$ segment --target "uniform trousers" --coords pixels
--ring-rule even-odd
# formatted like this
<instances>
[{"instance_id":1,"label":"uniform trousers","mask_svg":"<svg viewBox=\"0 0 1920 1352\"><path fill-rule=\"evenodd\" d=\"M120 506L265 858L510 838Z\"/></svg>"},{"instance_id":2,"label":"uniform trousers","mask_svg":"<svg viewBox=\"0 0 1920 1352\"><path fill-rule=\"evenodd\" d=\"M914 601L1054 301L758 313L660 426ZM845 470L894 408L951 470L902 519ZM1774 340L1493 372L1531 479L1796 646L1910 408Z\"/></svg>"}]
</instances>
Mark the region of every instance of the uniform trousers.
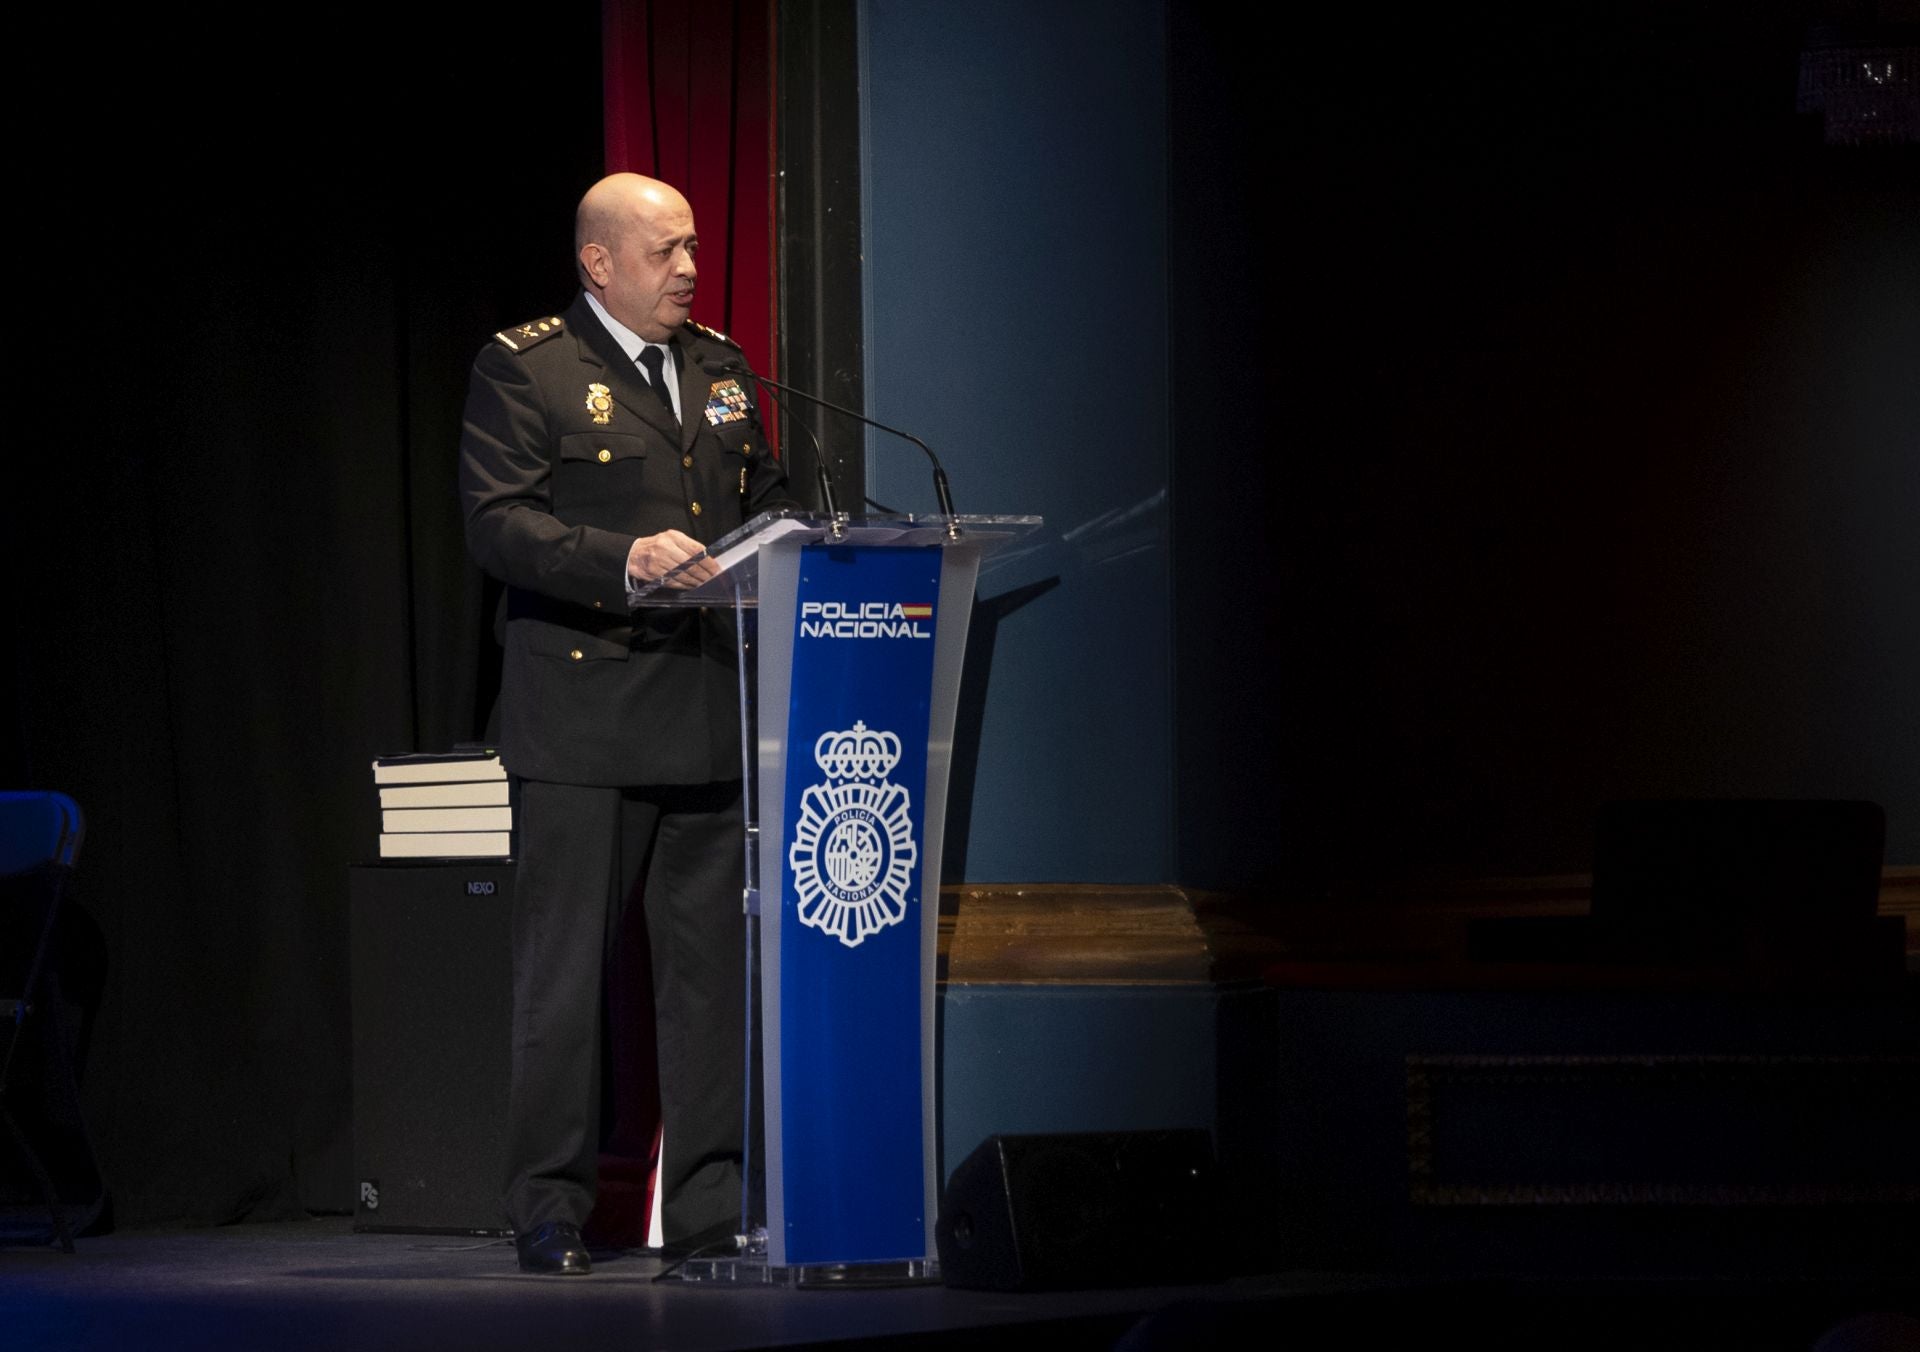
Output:
<instances>
[{"instance_id":1,"label":"uniform trousers","mask_svg":"<svg viewBox=\"0 0 1920 1352\"><path fill-rule=\"evenodd\" d=\"M641 879L652 957L664 1147L659 1174L666 1242L736 1228L740 1215L744 1001L743 849L740 782L625 789L518 781L518 850L513 919L513 1011L506 1212L517 1233L525 1233L550 1220L583 1225L594 1204L601 1119L602 1013L606 960L635 881Z\"/></svg>"}]
</instances>

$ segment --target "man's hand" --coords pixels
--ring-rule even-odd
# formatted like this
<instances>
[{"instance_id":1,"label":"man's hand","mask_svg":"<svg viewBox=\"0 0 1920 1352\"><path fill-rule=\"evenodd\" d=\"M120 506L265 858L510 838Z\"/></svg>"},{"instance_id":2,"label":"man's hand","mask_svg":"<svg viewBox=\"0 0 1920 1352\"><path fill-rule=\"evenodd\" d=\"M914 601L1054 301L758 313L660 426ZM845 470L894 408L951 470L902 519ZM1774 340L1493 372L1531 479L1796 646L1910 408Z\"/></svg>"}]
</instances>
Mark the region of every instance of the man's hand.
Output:
<instances>
[{"instance_id":1,"label":"man's hand","mask_svg":"<svg viewBox=\"0 0 1920 1352\"><path fill-rule=\"evenodd\" d=\"M680 531L671 529L655 535L637 538L630 547L627 563L627 575L636 583L654 582L680 564L703 552L706 547ZM667 585L682 589L696 586L718 574L718 569L711 558L703 558L695 565L676 575Z\"/></svg>"}]
</instances>

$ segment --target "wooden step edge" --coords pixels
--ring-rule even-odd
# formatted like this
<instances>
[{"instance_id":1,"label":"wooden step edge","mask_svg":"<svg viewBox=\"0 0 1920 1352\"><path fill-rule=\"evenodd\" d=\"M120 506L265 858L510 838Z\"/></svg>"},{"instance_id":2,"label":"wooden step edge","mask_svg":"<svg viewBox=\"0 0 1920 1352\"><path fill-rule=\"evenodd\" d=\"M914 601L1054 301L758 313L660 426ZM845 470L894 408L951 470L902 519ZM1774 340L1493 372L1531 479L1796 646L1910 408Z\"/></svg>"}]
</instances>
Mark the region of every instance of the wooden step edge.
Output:
<instances>
[{"instance_id":1,"label":"wooden step edge","mask_svg":"<svg viewBox=\"0 0 1920 1352\"><path fill-rule=\"evenodd\" d=\"M957 884L941 889L938 978L947 984L1219 986L1253 979L1278 962L1453 960L1464 955L1467 922L1484 917L1585 914L1589 908L1592 879L1582 874L1333 888L1327 896L1292 900L1163 884ZM1905 917L1908 953L1920 953L1920 866L1897 866L1884 869L1879 913Z\"/></svg>"}]
</instances>

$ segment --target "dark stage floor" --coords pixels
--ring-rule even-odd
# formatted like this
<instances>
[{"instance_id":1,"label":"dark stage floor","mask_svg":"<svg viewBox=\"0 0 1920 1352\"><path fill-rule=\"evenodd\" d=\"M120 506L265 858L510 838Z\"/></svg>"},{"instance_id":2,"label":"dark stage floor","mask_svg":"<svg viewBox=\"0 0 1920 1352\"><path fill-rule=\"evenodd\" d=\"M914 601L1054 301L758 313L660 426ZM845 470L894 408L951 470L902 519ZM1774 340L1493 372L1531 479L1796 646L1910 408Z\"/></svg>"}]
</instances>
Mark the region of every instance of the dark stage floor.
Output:
<instances>
[{"instance_id":1,"label":"dark stage floor","mask_svg":"<svg viewBox=\"0 0 1920 1352\"><path fill-rule=\"evenodd\" d=\"M735 1349L837 1345L872 1347L1106 1349L1241 1347L1372 1348L1439 1339L1484 1348L1811 1348L1847 1316L1893 1308L1899 1293L1835 1283L1736 1282L1415 1281L1303 1271L1237 1278L1206 1286L1031 1294L968 1292L935 1287L810 1291L658 1285L659 1259L607 1253L588 1278L535 1278L518 1274L506 1243L353 1233L343 1218L206 1230L128 1232L81 1240L78 1254L15 1246L0 1248L0 1348L20 1352L78 1349L447 1349ZM1905 1352L1920 1347L1920 1324L1883 1320L1822 1344L1822 1352Z\"/></svg>"}]
</instances>

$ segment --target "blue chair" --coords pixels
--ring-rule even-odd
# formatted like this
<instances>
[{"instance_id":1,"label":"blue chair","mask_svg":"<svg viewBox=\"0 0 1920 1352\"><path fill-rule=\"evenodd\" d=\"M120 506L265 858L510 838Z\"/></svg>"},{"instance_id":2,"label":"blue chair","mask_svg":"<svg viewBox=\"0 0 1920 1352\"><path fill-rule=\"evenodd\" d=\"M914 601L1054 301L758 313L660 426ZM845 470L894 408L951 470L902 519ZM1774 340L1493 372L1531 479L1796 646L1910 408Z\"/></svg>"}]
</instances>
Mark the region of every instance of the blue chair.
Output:
<instances>
[{"instance_id":1,"label":"blue chair","mask_svg":"<svg viewBox=\"0 0 1920 1352\"><path fill-rule=\"evenodd\" d=\"M56 792L0 792L0 900L21 913L23 922L13 932L32 937L33 949L22 970L10 959L6 971L18 979L18 993L0 993L0 1017L7 1025L7 1044L0 1065L0 1120L41 1193L63 1251L74 1252L72 1227L56 1193L50 1174L8 1104L14 1088L10 1078L29 1018L36 1014L36 1002L49 999L54 938L66 884L73 870L84 831L82 812L72 798ZM78 1112L79 1095L71 1058L58 1046L47 1055L50 1076L61 1078L60 1091ZM96 1216L104 1197L104 1186L90 1213ZM53 1028L50 1042L59 1041L59 1029ZM88 1142L89 1163L98 1179Z\"/></svg>"}]
</instances>

